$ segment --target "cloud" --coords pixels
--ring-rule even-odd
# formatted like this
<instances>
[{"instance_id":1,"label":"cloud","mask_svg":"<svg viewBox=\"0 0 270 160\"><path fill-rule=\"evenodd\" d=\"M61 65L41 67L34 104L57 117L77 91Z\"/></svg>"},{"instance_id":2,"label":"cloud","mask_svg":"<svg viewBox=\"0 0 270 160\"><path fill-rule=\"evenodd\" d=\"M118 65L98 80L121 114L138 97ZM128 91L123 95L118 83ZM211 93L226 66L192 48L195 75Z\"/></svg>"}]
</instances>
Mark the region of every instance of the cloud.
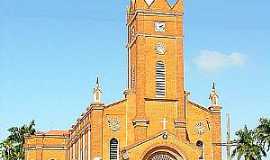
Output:
<instances>
[{"instance_id":1,"label":"cloud","mask_svg":"<svg viewBox=\"0 0 270 160\"><path fill-rule=\"evenodd\" d=\"M198 56L193 59L193 61L200 70L204 72L217 72L226 69L234 67L239 67L244 66L246 62L246 58L245 55L241 54L242 53L235 52L228 54L222 53L217 51L203 50L202 50Z\"/></svg>"}]
</instances>

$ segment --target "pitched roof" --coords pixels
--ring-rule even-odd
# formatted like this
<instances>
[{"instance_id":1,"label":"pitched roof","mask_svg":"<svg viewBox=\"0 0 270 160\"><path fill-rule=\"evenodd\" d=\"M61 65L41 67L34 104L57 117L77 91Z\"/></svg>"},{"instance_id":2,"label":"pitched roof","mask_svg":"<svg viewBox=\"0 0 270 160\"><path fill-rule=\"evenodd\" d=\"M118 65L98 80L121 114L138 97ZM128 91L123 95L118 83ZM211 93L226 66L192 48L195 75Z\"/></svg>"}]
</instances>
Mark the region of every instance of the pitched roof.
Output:
<instances>
[{"instance_id":1,"label":"pitched roof","mask_svg":"<svg viewBox=\"0 0 270 160\"><path fill-rule=\"evenodd\" d=\"M67 135L70 133L66 130L52 130L45 132L44 135L57 135L58 136Z\"/></svg>"},{"instance_id":2,"label":"pitched roof","mask_svg":"<svg viewBox=\"0 0 270 160\"><path fill-rule=\"evenodd\" d=\"M189 103L193 105L191 106L194 106L203 110L207 112L210 112L210 110L204 106L197 103L193 101L189 100Z\"/></svg>"}]
</instances>

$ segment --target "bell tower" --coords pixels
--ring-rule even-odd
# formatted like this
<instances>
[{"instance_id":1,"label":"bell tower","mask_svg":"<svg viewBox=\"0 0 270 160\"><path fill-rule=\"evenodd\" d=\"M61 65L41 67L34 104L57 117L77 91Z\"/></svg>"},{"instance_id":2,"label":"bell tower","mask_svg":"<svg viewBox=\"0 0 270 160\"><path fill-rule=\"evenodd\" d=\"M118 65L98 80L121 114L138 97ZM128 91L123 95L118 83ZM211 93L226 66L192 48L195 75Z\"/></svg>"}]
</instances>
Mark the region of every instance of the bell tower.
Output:
<instances>
[{"instance_id":1,"label":"bell tower","mask_svg":"<svg viewBox=\"0 0 270 160\"><path fill-rule=\"evenodd\" d=\"M185 128L185 104L184 81L183 38L183 0L178 0L173 4L169 4L167 0L131 0L127 15L128 39L128 86L130 93L136 97L136 116L133 123L135 128L135 134L141 135L141 139L146 137L148 119L145 114L145 100L150 99L152 100L177 101L178 106L178 116L175 121L175 126L178 127L179 135L184 138L186 133Z\"/></svg>"}]
</instances>

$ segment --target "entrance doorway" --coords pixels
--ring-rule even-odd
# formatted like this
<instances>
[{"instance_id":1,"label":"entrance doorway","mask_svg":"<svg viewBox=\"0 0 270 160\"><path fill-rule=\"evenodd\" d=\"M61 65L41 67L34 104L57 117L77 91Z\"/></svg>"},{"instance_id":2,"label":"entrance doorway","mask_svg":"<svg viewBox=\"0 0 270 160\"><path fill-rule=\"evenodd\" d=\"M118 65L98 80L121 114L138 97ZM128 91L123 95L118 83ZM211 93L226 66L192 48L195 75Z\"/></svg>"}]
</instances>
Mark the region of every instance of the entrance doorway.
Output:
<instances>
[{"instance_id":1,"label":"entrance doorway","mask_svg":"<svg viewBox=\"0 0 270 160\"><path fill-rule=\"evenodd\" d=\"M147 153L143 159L144 160L184 160L184 159L175 149L163 146L159 147L157 147L152 149Z\"/></svg>"},{"instance_id":2,"label":"entrance doorway","mask_svg":"<svg viewBox=\"0 0 270 160\"><path fill-rule=\"evenodd\" d=\"M162 151L158 151L160 152L157 152L151 155L148 159L149 160L177 160L175 156L174 156L168 152Z\"/></svg>"}]
</instances>

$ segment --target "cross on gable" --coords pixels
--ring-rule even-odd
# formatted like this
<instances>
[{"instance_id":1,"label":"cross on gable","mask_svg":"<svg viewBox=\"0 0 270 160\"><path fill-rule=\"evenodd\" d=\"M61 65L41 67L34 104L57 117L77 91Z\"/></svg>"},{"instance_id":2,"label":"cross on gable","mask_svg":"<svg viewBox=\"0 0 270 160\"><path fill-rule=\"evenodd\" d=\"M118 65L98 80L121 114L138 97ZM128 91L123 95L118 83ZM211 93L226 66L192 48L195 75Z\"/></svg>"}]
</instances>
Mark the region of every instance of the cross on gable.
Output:
<instances>
[{"instance_id":1,"label":"cross on gable","mask_svg":"<svg viewBox=\"0 0 270 160\"><path fill-rule=\"evenodd\" d=\"M160 122L163 124L163 130L166 130L167 128L167 124L168 122L166 118L162 118L164 119Z\"/></svg>"}]
</instances>

